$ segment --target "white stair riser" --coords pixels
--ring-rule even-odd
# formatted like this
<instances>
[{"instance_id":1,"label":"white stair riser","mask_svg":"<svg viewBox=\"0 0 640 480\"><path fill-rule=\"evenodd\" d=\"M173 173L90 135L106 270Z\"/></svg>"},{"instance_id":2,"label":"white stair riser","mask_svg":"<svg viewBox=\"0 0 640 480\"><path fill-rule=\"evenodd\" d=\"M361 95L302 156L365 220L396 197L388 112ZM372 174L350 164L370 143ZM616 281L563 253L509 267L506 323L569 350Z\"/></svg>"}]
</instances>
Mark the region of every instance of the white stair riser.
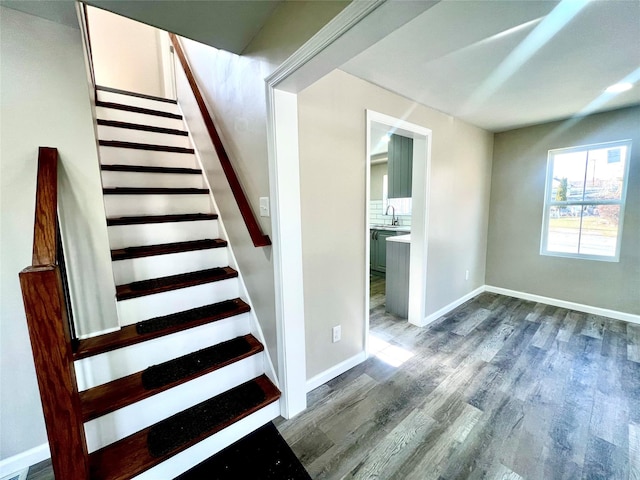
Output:
<instances>
[{"instance_id":1,"label":"white stair riser","mask_svg":"<svg viewBox=\"0 0 640 480\"><path fill-rule=\"evenodd\" d=\"M129 325L152 318L166 315L230 299L239 297L239 287L237 278L229 279L195 286L116 302L121 326Z\"/></svg>"},{"instance_id":2,"label":"white stair riser","mask_svg":"<svg viewBox=\"0 0 640 480\"><path fill-rule=\"evenodd\" d=\"M133 480L153 480L174 478L244 437L262 426L278 417L280 413L279 401L276 401L222 430L154 467L133 478Z\"/></svg>"},{"instance_id":3,"label":"white stair riser","mask_svg":"<svg viewBox=\"0 0 640 480\"><path fill-rule=\"evenodd\" d=\"M195 154L175 153L124 148L117 147L101 146L99 148L101 165L124 165L147 166L169 167L190 168L200 168L197 161Z\"/></svg>"},{"instance_id":4,"label":"white stair riser","mask_svg":"<svg viewBox=\"0 0 640 480\"><path fill-rule=\"evenodd\" d=\"M104 196L105 210L108 217L134 216L149 215L162 215L185 214L197 212L204 213L211 213L211 206L208 194L197 194L157 195L153 194L147 195L109 194Z\"/></svg>"},{"instance_id":5,"label":"white stair riser","mask_svg":"<svg viewBox=\"0 0 640 480\"><path fill-rule=\"evenodd\" d=\"M151 187L174 188L206 188L205 183L201 174L184 174L133 172L105 171L101 171L103 187Z\"/></svg>"},{"instance_id":6,"label":"white stair riser","mask_svg":"<svg viewBox=\"0 0 640 480\"><path fill-rule=\"evenodd\" d=\"M161 111L178 114L180 114L178 107L175 103L164 102L160 101L116 93L99 90L97 92L97 99L101 101L116 103L144 108Z\"/></svg>"},{"instance_id":7,"label":"white stair riser","mask_svg":"<svg viewBox=\"0 0 640 480\"><path fill-rule=\"evenodd\" d=\"M79 390L82 391L143 370L152 365L161 363L249 333L250 325L248 312L238 315L137 344L76 361L75 366Z\"/></svg>"},{"instance_id":8,"label":"white stair riser","mask_svg":"<svg viewBox=\"0 0 640 480\"><path fill-rule=\"evenodd\" d=\"M177 135L164 133L152 132L110 126L98 125L98 138L101 140L110 140L159 145L163 145L188 148L192 147L188 136Z\"/></svg>"},{"instance_id":9,"label":"white stair riser","mask_svg":"<svg viewBox=\"0 0 640 480\"><path fill-rule=\"evenodd\" d=\"M172 118L133 112L112 108L97 106L96 109L96 117L99 119L110 120L133 123L168 128L184 130L184 123L182 119Z\"/></svg>"},{"instance_id":10,"label":"white stair riser","mask_svg":"<svg viewBox=\"0 0 640 480\"><path fill-rule=\"evenodd\" d=\"M168 417L209 399L262 374L263 368L262 352L259 353L198 378L86 423L85 429L88 451L92 452L140 430L148 427Z\"/></svg>"},{"instance_id":11,"label":"white stair riser","mask_svg":"<svg viewBox=\"0 0 640 480\"><path fill-rule=\"evenodd\" d=\"M229 265L227 248L217 248L193 251L131 259L114 261L112 265L116 284L120 285L138 281L184 273Z\"/></svg>"},{"instance_id":12,"label":"white stair riser","mask_svg":"<svg viewBox=\"0 0 640 480\"><path fill-rule=\"evenodd\" d=\"M219 238L218 220L203 220L205 221L171 222L153 224L131 225L117 225L108 227L109 242L111 249L117 249L135 246L150 245L197 240L205 238Z\"/></svg>"}]
</instances>

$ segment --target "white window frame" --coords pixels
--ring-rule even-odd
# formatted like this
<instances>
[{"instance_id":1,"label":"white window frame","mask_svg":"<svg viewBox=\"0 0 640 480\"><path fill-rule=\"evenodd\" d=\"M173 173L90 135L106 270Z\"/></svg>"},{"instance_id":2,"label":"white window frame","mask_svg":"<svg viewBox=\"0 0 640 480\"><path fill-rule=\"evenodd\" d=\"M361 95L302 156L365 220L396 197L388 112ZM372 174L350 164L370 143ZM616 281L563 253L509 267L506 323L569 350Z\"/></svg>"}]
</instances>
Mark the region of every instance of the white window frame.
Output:
<instances>
[{"instance_id":1,"label":"white window frame","mask_svg":"<svg viewBox=\"0 0 640 480\"><path fill-rule=\"evenodd\" d=\"M540 251L540 255L613 262L619 262L625 208L632 143L630 139L600 143L548 150L548 156L546 174L546 182L544 198L543 216ZM611 147L626 146L626 154L624 168L622 193L619 200L598 200L590 199L561 201L551 200L553 184L554 159L556 155ZM551 251L547 250L548 231L551 207L556 206L583 206L586 205L620 205L618 230L615 255L611 256Z\"/></svg>"}]
</instances>

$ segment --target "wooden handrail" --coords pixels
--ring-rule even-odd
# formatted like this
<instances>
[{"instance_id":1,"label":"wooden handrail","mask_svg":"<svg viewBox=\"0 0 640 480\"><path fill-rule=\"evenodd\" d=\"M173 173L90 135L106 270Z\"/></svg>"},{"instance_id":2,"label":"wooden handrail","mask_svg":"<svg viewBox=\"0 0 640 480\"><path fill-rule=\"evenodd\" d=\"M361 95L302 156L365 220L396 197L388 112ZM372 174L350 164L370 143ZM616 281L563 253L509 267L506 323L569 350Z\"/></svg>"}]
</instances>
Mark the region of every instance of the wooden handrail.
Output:
<instances>
[{"instance_id":1,"label":"wooden handrail","mask_svg":"<svg viewBox=\"0 0 640 480\"><path fill-rule=\"evenodd\" d=\"M230 187L255 247L262 247L272 245L269 236L263 233L255 217L224 147L197 83L188 63L186 56L176 35L170 32L170 37L198 105L207 129Z\"/></svg>"},{"instance_id":2,"label":"wooden handrail","mask_svg":"<svg viewBox=\"0 0 640 480\"><path fill-rule=\"evenodd\" d=\"M71 480L87 480L89 476L88 455L73 360L70 327L63 283L57 256L57 173L58 153L56 148L41 147L39 151L32 265L24 269L19 275L37 379L39 387L55 478Z\"/></svg>"},{"instance_id":3,"label":"wooden handrail","mask_svg":"<svg viewBox=\"0 0 640 480\"><path fill-rule=\"evenodd\" d=\"M32 266L53 265L57 264L56 231L57 207L57 174L58 154L57 149L46 147L39 147L36 199L32 261Z\"/></svg>"}]
</instances>

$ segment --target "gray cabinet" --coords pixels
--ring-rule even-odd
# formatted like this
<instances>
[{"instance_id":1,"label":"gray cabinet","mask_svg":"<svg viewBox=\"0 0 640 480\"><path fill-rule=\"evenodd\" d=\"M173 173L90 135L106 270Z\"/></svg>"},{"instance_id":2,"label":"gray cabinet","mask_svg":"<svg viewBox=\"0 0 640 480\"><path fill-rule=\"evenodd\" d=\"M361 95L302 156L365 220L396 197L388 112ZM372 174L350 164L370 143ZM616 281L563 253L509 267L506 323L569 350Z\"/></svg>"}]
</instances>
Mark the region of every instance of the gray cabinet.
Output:
<instances>
[{"instance_id":1,"label":"gray cabinet","mask_svg":"<svg viewBox=\"0 0 640 480\"><path fill-rule=\"evenodd\" d=\"M370 269L375 272L382 273L386 273L386 259L387 255L386 244L386 238L397 235L399 232L383 230L370 230Z\"/></svg>"},{"instance_id":2,"label":"gray cabinet","mask_svg":"<svg viewBox=\"0 0 640 480\"><path fill-rule=\"evenodd\" d=\"M389 268L386 269L386 291L385 308L387 312L397 315L403 318L408 318L409 288L410 243L386 242L387 256L389 263Z\"/></svg>"},{"instance_id":3,"label":"gray cabinet","mask_svg":"<svg viewBox=\"0 0 640 480\"><path fill-rule=\"evenodd\" d=\"M407 198L412 197L412 178L413 156L413 139L393 134L391 137L388 146L388 198Z\"/></svg>"}]
</instances>

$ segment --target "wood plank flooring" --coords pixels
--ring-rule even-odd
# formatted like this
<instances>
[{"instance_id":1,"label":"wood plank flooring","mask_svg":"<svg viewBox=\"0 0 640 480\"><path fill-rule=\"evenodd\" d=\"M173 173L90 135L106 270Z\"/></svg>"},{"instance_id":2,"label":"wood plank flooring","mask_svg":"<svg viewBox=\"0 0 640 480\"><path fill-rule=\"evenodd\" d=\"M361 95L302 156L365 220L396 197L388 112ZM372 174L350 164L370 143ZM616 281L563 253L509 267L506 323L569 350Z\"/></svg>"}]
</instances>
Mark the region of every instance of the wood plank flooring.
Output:
<instances>
[{"instance_id":1,"label":"wood plank flooring","mask_svg":"<svg viewBox=\"0 0 640 480\"><path fill-rule=\"evenodd\" d=\"M419 328L384 312L384 277L371 277L371 345L379 352L362 364L308 394L309 408L293 420L279 422L277 426L314 479L593 479L640 480L640 326L602 317L489 293L479 295L426 328ZM398 364L391 366L380 358Z\"/></svg>"}]
</instances>

